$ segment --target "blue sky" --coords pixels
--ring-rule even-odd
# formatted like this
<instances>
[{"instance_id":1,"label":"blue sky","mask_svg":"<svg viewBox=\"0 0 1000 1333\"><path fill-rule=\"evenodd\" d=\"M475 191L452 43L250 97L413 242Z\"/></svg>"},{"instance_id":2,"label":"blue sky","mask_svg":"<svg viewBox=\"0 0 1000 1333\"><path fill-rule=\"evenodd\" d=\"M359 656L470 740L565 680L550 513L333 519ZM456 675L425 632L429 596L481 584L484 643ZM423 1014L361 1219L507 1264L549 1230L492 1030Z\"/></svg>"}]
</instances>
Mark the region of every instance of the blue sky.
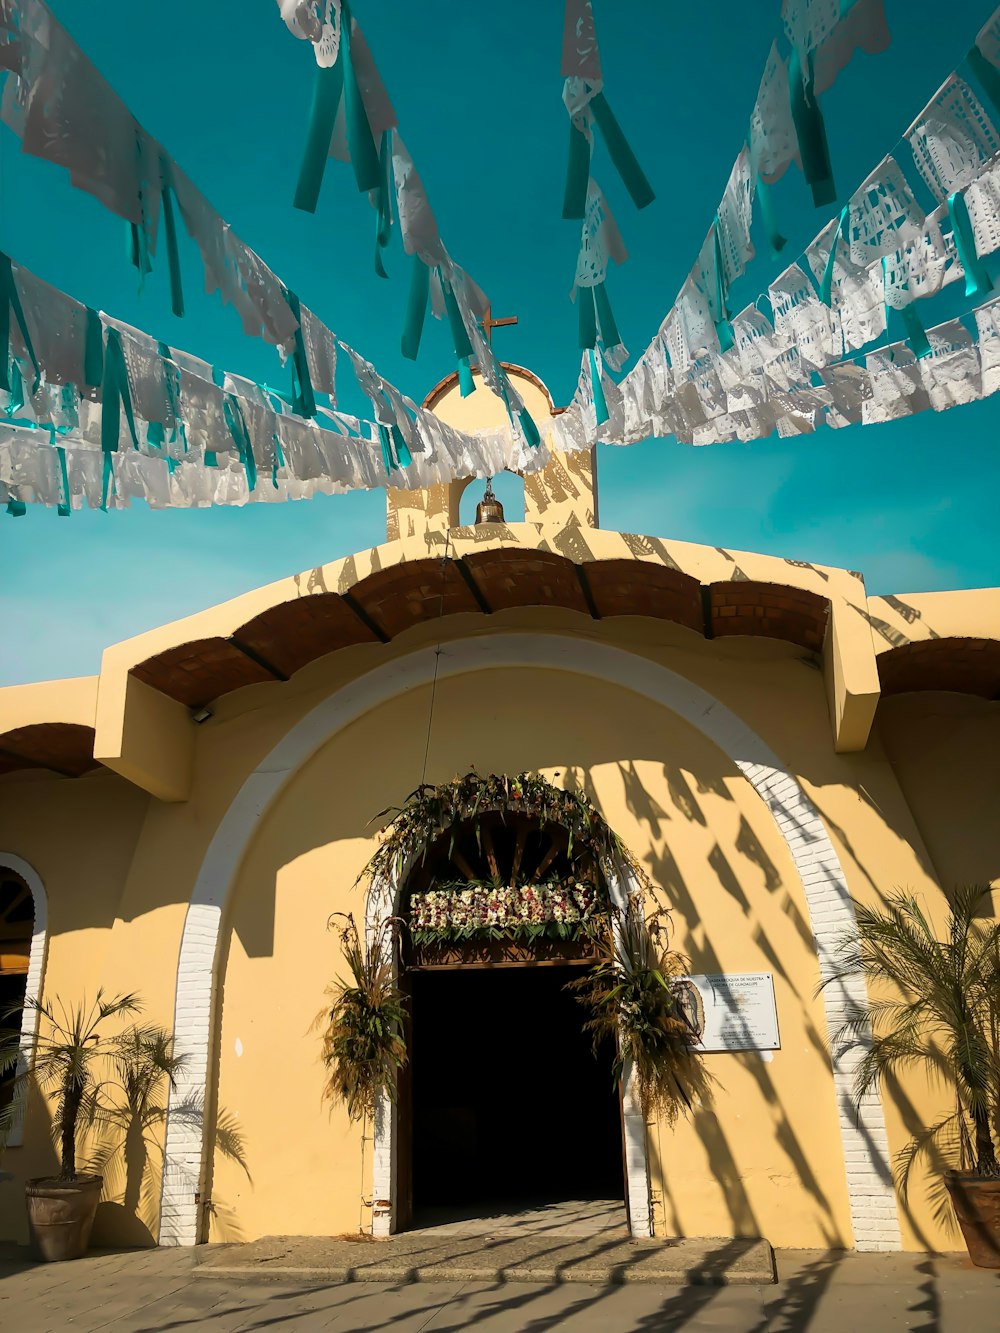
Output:
<instances>
[{"instance_id":1,"label":"blue sky","mask_svg":"<svg viewBox=\"0 0 1000 1333\"><path fill-rule=\"evenodd\" d=\"M316 215L291 208L313 77L312 52L285 32L274 1L52 0L52 8L128 103L242 236L325 321L416 399L453 367L446 327L429 323L416 364L400 357L399 337L408 270L395 239L385 283L372 271L373 217L347 166L330 162ZM1000 478L1000 395L981 404L884 426L697 449L658 439L627 449L600 449L601 525L861 569L874 592L907 592L1000 583L994 534ZM451 0L356 0L355 5L452 253L490 294L496 315L518 314L520 325L495 335L498 354L531 367L567 402L577 375L576 310L568 301L579 234L560 217L567 133L559 76L561 0L458 5ZM378 542L384 535L384 498L379 492L241 510L81 512L63 520L40 508L19 521L0 517L4 629L0 684L95 672L104 645L294 572ZM614 208L632 258L609 283L623 340L637 354L653 335L696 255L740 145L780 10L779 0L718 0L711 6L652 0L595 0L607 95L657 191L656 203L637 214L602 156L594 169ZM125 256L123 224L69 184L66 172L22 155L16 140L0 127L0 249L72 295L227 368L273 383L284 380L274 349L244 337L236 312L201 292L201 268L192 243L181 237L188 316L172 316L162 263L140 295ZM843 197L874 167L960 59L993 7L991 0L885 0L894 42L883 56L858 56L823 100L838 187ZM790 263L831 214L815 210L794 167L775 190ZM761 255L732 294L739 305L763 290L783 265Z\"/></svg>"}]
</instances>

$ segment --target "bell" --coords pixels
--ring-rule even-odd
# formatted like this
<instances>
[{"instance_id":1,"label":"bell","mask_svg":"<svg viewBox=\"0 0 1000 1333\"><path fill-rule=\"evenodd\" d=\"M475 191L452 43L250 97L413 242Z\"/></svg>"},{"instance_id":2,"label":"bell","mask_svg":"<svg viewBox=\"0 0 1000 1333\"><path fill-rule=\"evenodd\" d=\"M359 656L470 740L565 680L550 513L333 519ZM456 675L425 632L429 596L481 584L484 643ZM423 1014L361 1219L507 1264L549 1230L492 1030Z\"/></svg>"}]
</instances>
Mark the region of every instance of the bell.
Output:
<instances>
[{"instance_id":1,"label":"bell","mask_svg":"<svg viewBox=\"0 0 1000 1333\"><path fill-rule=\"evenodd\" d=\"M504 513L502 505L493 492L491 483L493 479L489 477L483 498L477 505L475 524L498 523L504 523Z\"/></svg>"}]
</instances>

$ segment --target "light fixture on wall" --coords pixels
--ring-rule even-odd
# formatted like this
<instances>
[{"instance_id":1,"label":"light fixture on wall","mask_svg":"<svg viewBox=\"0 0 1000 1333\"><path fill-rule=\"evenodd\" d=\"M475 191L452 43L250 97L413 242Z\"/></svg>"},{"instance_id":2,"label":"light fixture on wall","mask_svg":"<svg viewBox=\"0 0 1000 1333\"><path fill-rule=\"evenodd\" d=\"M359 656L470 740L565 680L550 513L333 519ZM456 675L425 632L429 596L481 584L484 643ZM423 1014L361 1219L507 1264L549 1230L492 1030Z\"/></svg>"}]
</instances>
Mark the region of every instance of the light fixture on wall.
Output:
<instances>
[{"instance_id":1,"label":"light fixture on wall","mask_svg":"<svg viewBox=\"0 0 1000 1333\"><path fill-rule=\"evenodd\" d=\"M502 505L495 495L492 489L492 477L488 477L485 492L481 501L477 504L475 525L490 523L504 523L504 513Z\"/></svg>"},{"instance_id":2,"label":"light fixture on wall","mask_svg":"<svg viewBox=\"0 0 1000 1333\"><path fill-rule=\"evenodd\" d=\"M206 706L191 709L191 718L197 724L201 724L210 719L213 715L212 709Z\"/></svg>"}]
</instances>

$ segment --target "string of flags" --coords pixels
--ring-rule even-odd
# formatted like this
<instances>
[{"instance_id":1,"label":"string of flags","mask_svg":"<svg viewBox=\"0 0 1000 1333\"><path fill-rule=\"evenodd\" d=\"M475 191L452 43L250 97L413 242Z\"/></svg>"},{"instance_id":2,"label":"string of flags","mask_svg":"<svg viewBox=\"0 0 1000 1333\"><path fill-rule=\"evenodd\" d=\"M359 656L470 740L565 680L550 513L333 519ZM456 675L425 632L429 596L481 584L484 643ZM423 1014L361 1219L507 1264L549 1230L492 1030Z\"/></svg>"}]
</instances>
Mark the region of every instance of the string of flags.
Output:
<instances>
[{"instance_id":1,"label":"string of flags","mask_svg":"<svg viewBox=\"0 0 1000 1333\"><path fill-rule=\"evenodd\" d=\"M712 284L704 272L686 282L652 342L619 386L599 368L599 395L585 357L574 401L556 423L553 443L560 449L589 447L596 441L625 444L661 434L695 445L810 432L823 422L835 428L858 422L871 424L931 407L940 410L993 393L994 302L988 301L968 313L976 326L976 339L959 319L925 330L918 303L963 278L965 297L981 304L994 288L983 259L1000 248L1000 134L984 101L960 70L952 73L886 157L794 263L789 265L754 302L730 318L723 338L709 298ZM1000 9L979 34L964 72L974 71L993 112L1000 117ZM901 163L906 159L937 205L925 213ZM895 324L906 337L869 351ZM984 65L998 77L983 76Z\"/></svg>"},{"instance_id":2,"label":"string of flags","mask_svg":"<svg viewBox=\"0 0 1000 1333\"><path fill-rule=\"evenodd\" d=\"M413 258L400 349L408 359L416 359L428 307L437 319L448 319L461 393L464 397L474 391L473 362L487 387L501 400L513 430L520 432L529 448L540 444L538 429L511 380L495 357L481 325L490 303L474 280L453 260L445 246L424 185L398 129L398 119L367 42L347 0L277 0L281 17L296 39L311 42L317 66L309 120L293 206L315 213L327 164L331 157L350 163L359 192L367 194L376 218L374 261L377 275L387 279L383 256L389 244L394 223L398 224L404 252Z\"/></svg>"},{"instance_id":3,"label":"string of flags","mask_svg":"<svg viewBox=\"0 0 1000 1333\"><path fill-rule=\"evenodd\" d=\"M200 251L208 288L238 310L246 333L276 345L292 379L284 391L223 370L79 303L0 253L0 502L16 517L30 505L117 508L139 498L155 507L283 501L365 487L423 488L466 476L535 471L560 452L668 435L693 445L809 433L821 425L873 424L929 408L939 411L992 394L1000 385L1000 307L986 261L1000 242L1000 8L894 149L755 302L733 314L729 290L755 256L750 231L757 216L773 255L785 248L769 187L797 162L818 207L837 199L819 99L858 50L874 54L889 45L882 0L782 0L782 31L771 47L745 137L697 259L652 342L618 383L626 359L606 287L608 268L628 258L617 222L593 171L599 144L636 207L651 204L654 193L606 97L592 0L566 0L561 67L570 138L563 214L581 226L574 281L582 358L578 388L568 409L539 431L483 332L487 297L445 248L425 188L399 132L396 114L348 0L278 0L280 16L295 36L312 44L317 77L294 203L315 211L330 156L348 163L374 211L374 268L385 277L388 244L396 226L411 264L400 345L415 357L428 309L449 327L462 392L473 390L473 369L504 404L509 425L492 431L460 432L412 402L331 329L234 233L159 142L149 136L40 0L0 0L0 75L7 73L0 117L32 154L67 168L73 181L126 223L130 259L144 280L164 257L174 313L185 310L179 237L182 226ZM964 317L925 327L919 303L962 279L969 307ZM372 407L367 420L337 408L337 365L346 366Z\"/></svg>"}]
</instances>

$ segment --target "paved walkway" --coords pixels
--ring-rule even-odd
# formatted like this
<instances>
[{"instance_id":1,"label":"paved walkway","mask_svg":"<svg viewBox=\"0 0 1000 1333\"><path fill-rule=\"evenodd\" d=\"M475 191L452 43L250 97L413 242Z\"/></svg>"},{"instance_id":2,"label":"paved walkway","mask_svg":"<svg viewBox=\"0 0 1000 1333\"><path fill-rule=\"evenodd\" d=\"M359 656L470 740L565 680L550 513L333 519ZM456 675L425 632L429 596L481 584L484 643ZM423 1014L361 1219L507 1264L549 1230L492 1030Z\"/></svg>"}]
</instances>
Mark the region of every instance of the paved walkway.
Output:
<instances>
[{"instance_id":1,"label":"paved walkway","mask_svg":"<svg viewBox=\"0 0 1000 1333\"><path fill-rule=\"evenodd\" d=\"M521 1283L339 1284L194 1280L195 1261L203 1255L191 1251L159 1250L118 1254L95 1254L70 1265L32 1265L18 1255L0 1255L0 1328L6 1333L266 1333L354 1333L376 1329L396 1333L548 1333L548 1329L579 1333L807 1333L994 1333L1000 1325L1000 1274L974 1269L960 1258L778 1252L778 1285L754 1287L675 1287Z\"/></svg>"}]
</instances>

